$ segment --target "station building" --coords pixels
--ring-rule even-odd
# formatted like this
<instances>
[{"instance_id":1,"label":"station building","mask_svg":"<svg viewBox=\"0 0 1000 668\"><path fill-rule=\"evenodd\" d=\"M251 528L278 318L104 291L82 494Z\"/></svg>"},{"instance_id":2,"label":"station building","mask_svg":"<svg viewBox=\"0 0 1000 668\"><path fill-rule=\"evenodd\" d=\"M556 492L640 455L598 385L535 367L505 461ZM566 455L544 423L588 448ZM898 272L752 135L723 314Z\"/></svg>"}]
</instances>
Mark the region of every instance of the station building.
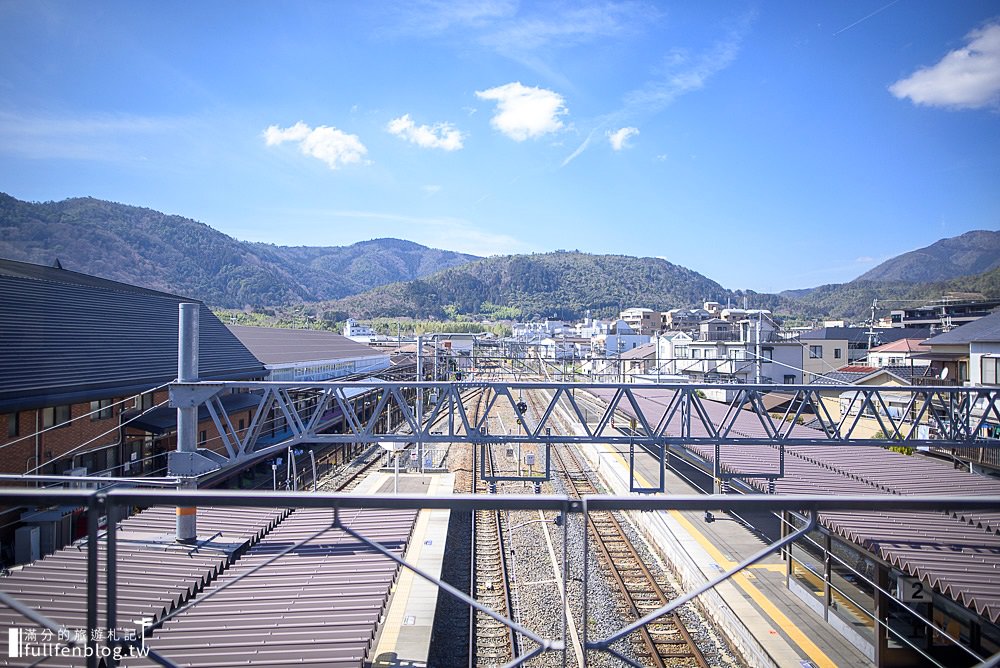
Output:
<instances>
[{"instance_id":1,"label":"station building","mask_svg":"<svg viewBox=\"0 0 1000 668\"><path fill-rule=\"evenodd\" d=\"M0 330L3 334L0 361L0 473L17 474L113 476L164 475L167 451L176 448L175 411L169 410L167 384L177 377L179 303L199 303L199 376L208 380L262 380L267 370L202 302L54 267L0 260ZM248 423L255 400L235 393L221 399L234 424ZM61 524L59 537L42 541L57 546L72 537L60 513L45 528ZM214 426L206 418L199 423L200 440L207 444L215 439ZM8 528L20 518L21 509L6 509L0 517L0 523Z\"/></svg>"}]
</instances>

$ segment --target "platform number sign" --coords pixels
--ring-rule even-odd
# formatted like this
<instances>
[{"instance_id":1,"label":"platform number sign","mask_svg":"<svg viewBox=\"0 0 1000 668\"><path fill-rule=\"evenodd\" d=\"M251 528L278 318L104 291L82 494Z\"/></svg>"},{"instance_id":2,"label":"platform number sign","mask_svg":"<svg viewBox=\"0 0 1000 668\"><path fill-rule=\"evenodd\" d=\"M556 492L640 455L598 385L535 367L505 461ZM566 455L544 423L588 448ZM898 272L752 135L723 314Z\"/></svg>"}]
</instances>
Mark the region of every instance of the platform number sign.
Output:
<instances>
[{"instance_id":1,"label":"platform number sign","mask_svg":"<svg viewBox=\"0 0 1000 668\"><path fill-rule=\"evenodd\" d=\"M897 577L897 596L900 601L906 603L923 603L932 601L932 593L928 587L922 582L915 578L903 576Z\"/></svg>"}]
</instances>

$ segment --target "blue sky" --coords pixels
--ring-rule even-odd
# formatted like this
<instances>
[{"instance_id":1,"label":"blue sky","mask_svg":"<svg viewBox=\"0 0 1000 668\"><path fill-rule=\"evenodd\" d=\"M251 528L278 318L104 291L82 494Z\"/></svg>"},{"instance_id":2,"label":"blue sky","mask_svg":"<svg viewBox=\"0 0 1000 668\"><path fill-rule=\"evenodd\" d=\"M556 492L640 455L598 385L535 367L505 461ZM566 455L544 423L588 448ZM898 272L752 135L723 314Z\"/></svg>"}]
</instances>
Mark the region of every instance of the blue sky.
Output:
<instances>
[{"instance_id":1,"label":"blue sky","mask_svg":"<svg viewBox=\"0 0 1000 668\"><path fill-rule=\"evenodd\" d=\"M0 191L34 202L89 195L194 218L239 239L287 245L343 245L385 235L479 255L569 250L663 257L734 288L774 291L850 280L888 257L973 229L1000 229L1000 5L990 1L858 0L847 2L492 2L18 2L0 1Z\"/></svg>"}]
</instances>

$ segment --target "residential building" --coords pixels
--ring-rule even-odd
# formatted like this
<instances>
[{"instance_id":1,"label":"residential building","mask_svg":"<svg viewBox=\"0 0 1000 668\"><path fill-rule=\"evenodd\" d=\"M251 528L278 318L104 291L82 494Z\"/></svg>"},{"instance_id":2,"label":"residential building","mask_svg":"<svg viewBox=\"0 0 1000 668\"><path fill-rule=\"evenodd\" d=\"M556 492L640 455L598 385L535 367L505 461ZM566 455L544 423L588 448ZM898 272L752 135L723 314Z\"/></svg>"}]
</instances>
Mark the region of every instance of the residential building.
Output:
<instances>
[{"instance_id":1,"label":"residential building","mask_svg":"<svg viewBox=\"0 0 1000 668\"><path fill-rule=\"evenodd\" d=\"M890 316L893 327L933 329L937 333L955 328L986 316L1000 308L1000 299L986 300L962 300L945 298L929 304L908 308L891 310Z\"/></svg>"},{"instance_id":2,"label":"residential building","mask_svg":"<svg viewBox=\"0 0 1000 668\"><path fill-rule=\"evenodd\" d=\"M876 329L860 327L823 327L807 332L801 333L798 338L803 350L803 370L806 383L822 383L826 374L846 365L863 365L867 363L869 345L877 346L892 342L902 338L922 338L924 334L929 335L929 330L921 330L905 331L901 329Z\"/></svg>"},{"instance_id":3,"label":"residential building","mask_svg":"<svg viewBox=\"0 0 1000 668\"><path fill-rule=\"evenodd\" d=\"M696 337L684 331L664 333L656 338L658 364L660 372L672 375L679 373L678 369L688 360L691 359L690 344Z\"/></svg>"},{"instance_id":4,"label":"residential building","mask_svg":"<svg viewBox=\"0 0 1000 668\"><path fill-rule=\"evenodd\" d=\"M621 373L623 382L634 382L636 377L649 375L655 372L657 349L657 343L651 341L623 353L619 356Z\"/></svg>"},{"instance_id":5,"label":"residential building","mask_svg":"<svg viewBox=\"0 0 1000 668\"><path fill-rule=\"evenodd\" d=\"M889 390L879 393L879 401L873 406L866 404L864 396L857 390L842 389L820 392L826 409L833 420L852 425L852 434L859 438L881 438L892 435L885 432L892 429L891 424L896 424L900 430L902 438L906 438L915 427L915 423L906 419L912 396L910 391L893 392ZM887 388L912 385L913 377L909 375L910 367L884 367L880 368L860 365L850 365L826 374L822 384L841 384L859 387L874 387ZM928 367L915 367L921 374Z\"/></svg>"},{"instance_id":6,"label":"residential building","mask_svg":"<svg viewBox=\"0 0 1000 668\"><path fill-rule=\"evenodd\" d=\"M609 358L618 356L643 344L648 343L651 339L650 335L637 333L626 321L620 319L611 326L609 334L603 337L595 337L599 346L602 338L604 355Z\"/></svg>"},{"instance_id":7,"label":"residential building","mask_svg":"<svg viewBox=\"0 0 1000 668\"><path fill-rule=\"evenodd\" d=\"M869 365L847 365L824 374L823 384L859 384L863 383L874 384L885 382L900 385L910 385L919 384L922 380L930 378L930 367L926 365L917 366L901 365L874 366Z\"/></svg>"},{"instance_id":8,"label":"residential building","mask_svg":"<svg viewBox=\"0 0 1000 668\"><path fill-rule=\"evenodd\" d=\"M803 333L799 337L803 351L803 372L806 383L825 382L825 374L848 364L866 362L868 345L868 330L860 327L824 327Z\"/></svg>"},{"instance_id":9,"label":"residential building","mask_svg":"<svg viewBox=\"0 0 1000 668\"><path fill-rule=\"evenodd\" d=\"M563 332L567 327L566 323L561 320L551 320L547 319L541 322L514 323L512 326L512 335L516 338L520 338L528 340L538 340L547 336L551 336Z\"/></svg>"},{"instance_id":10,"label":"residential building","mask_svg":"<svg viewBox=\"0 0 1000 668\"><path fill-rule=\"evenodd\" d=\"M904 338L871 348L868 353L867 360L868 365L876 367L901 366L930 366L930 360L914 358L914 355L927 351L920 345L924 339L916 338Z\"/></svg>"},{"instance_id":11,"label":"residential building","mask_svg":"<svg viewBox=\"0 0 1000 668\"><path fill-rule=\"evenodd\" d=\"M660 326L660 314L648 308L629 308L622 311L619 315L619 320L625 321L636 334L643 335L651 335L658 331Z\"/></svg>"},{"instance_id":12,"label":"residential building","mask_svg":"<svg viewBox=\"0 0 1000 668\"><path fill-rule=\"evenodd\" d=\"M675 308L661 313L661 331L672 331L695 330L703 321L708 320L711 316L707 310L703 309L691 309Z\"/></svg>"},{"instance_id":13,"label":"residential building","mask_svg":"<svg viewBox=\"0 0 1000 668\"><path fill-rule=\"evenodd\" d=\"M977 386L1000 386L1000 311L998 311L926 340L921 345L927 352L915 355L917 359L928 360L935 375L943 382Z\"/></svg>"},{"instance_id":14,"label":"residential building","mask_svg":"<svg viewBox=\"0 0 1000 668\"><path fill-rule=\"evenodd\" d=\"M667 337L660 337L660 354L668 360L662 367L669 373L683 374L692 382L717 383L770 383L799 384L803 382L801 373L802 361L801 347L797 342L784 339L774 321L760 313L756 318L729 323L717 317L702 323L697 336L680 333ZM713 392L710 398L726 400L727 391Z\"/></svg>"},{"instance_id":15,"label":"residential building","mask_svg":"<svg viewBox=\"0 0 1000 668\"><path fill-rule=\"evenodd\" d=\"M540 356L544 359L566 360L583 359L591 353L591 339L587 337L558 336L545 338L540 343L538 348Z\"/></svg>"}]
</instances>

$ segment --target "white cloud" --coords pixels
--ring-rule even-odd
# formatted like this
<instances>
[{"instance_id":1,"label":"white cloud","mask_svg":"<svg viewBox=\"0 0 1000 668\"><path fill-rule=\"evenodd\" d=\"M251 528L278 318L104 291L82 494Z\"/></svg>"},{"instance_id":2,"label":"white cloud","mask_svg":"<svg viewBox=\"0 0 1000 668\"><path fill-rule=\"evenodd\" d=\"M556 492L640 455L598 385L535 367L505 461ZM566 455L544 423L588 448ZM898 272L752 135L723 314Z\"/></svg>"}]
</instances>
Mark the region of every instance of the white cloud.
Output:
<instances>
[{"instance_id":1,"label":"white cloud","mask_svg":"<svg viewBox=\"0 0 1000 668\"><path fill-rule=\"evenodd\" d=\"M329 126L319 126L313 129L301 121L287 128L280 128L276 125L269 126L264 132L266 145L273 146L288 142L298 143L301 152L305 155L314 157L324 162L333 170L345 165L360 162L367 153L367 148L363 145L358 136L345 133L337 128Z\"/></svg>"},{"instance_id":2,"label":"white cloud","mask_svg":"<svg viewBox=\"0 0 1000 668\"><path fill-rule=\"evenodd\" d=\"M639 130L634 127L623 127L613 132L608 130L606 134L613 150L618 151L628 147L627 142L629 138L639 134Z\"/></svg>"},{"instance_id":3,"label":"white cloud","mask_svg":"<svg viewBox=\"0 0 1000 668\"><path fill-rule=\"evenodd\" d=\"M738 18L722 39L718 40L705 50L693 53L683 49L674 49L666 56L655 77L642 87L627 94L625 100L627 112L659 112L684 95L704 88L711 78L731 65L738 55L744 38L751 28L756 16L755 12L750 12Z\"/></svg>"},{"instance_id":4,"label":"white cloud","mask_svg":"<svg viewBox=\"0 0 1000 668\"><path fill-rule=\"evenodd\" d=\"M392 134L425 148L439 148L449 152L463 148L464 134L448 123L439 123L432 126L428 125L416 125L408 114L392 120L387 124L387 131Z\"/></svg>"},{"instance_id":5,"label":"white cloud","mask_svg":"<svg viewBox=\"0 0 1000 668\"><path fill-rule=\"evenodd\" d=\"M558 131L564 126L559 117L568 113L563 97L553 91L536 87L527 87L518 82L513 82L498 87L476 92L478 98L497 101L497 109L490 123L495 128L515 141L522 141Z\"/></svg>"},{"instance_id":6,"label":"white cloud","mask_svg":"<svg viewBox=\"0 0 1000 668\"><path fill-rule=\"evenodd\" d=\"M971 109L987 107L1000 108L1000 23L995 23L967 34L968 44L947 54L935 65L919 69L910 76L891 85L888 90L899 99L908 98L915 104L963 109Z\"/></svg>"},{"instance_id":7,"label":"white cloud","mask_svg":"<svg viewBox=\"0 0 1000 668\"><path fill-rule=\"evenodd\" d=\"M600 128L595 128L589 132L587 136L584 140L570 155L565 158L561 164L561 168L565 167L582 154L589 146L595 134Z\"/></svg>"},{"instance_id":8,"label":"white cloud","mask_svg":"<svg viewBox=\"0 0 1000 668\"><path fill-rule=\"evenodd\" d=\"M433 196L437 194L442 191L442 186L434 184L430 184L421 187L427 197Z\"/></svg>"}]
</instances>

